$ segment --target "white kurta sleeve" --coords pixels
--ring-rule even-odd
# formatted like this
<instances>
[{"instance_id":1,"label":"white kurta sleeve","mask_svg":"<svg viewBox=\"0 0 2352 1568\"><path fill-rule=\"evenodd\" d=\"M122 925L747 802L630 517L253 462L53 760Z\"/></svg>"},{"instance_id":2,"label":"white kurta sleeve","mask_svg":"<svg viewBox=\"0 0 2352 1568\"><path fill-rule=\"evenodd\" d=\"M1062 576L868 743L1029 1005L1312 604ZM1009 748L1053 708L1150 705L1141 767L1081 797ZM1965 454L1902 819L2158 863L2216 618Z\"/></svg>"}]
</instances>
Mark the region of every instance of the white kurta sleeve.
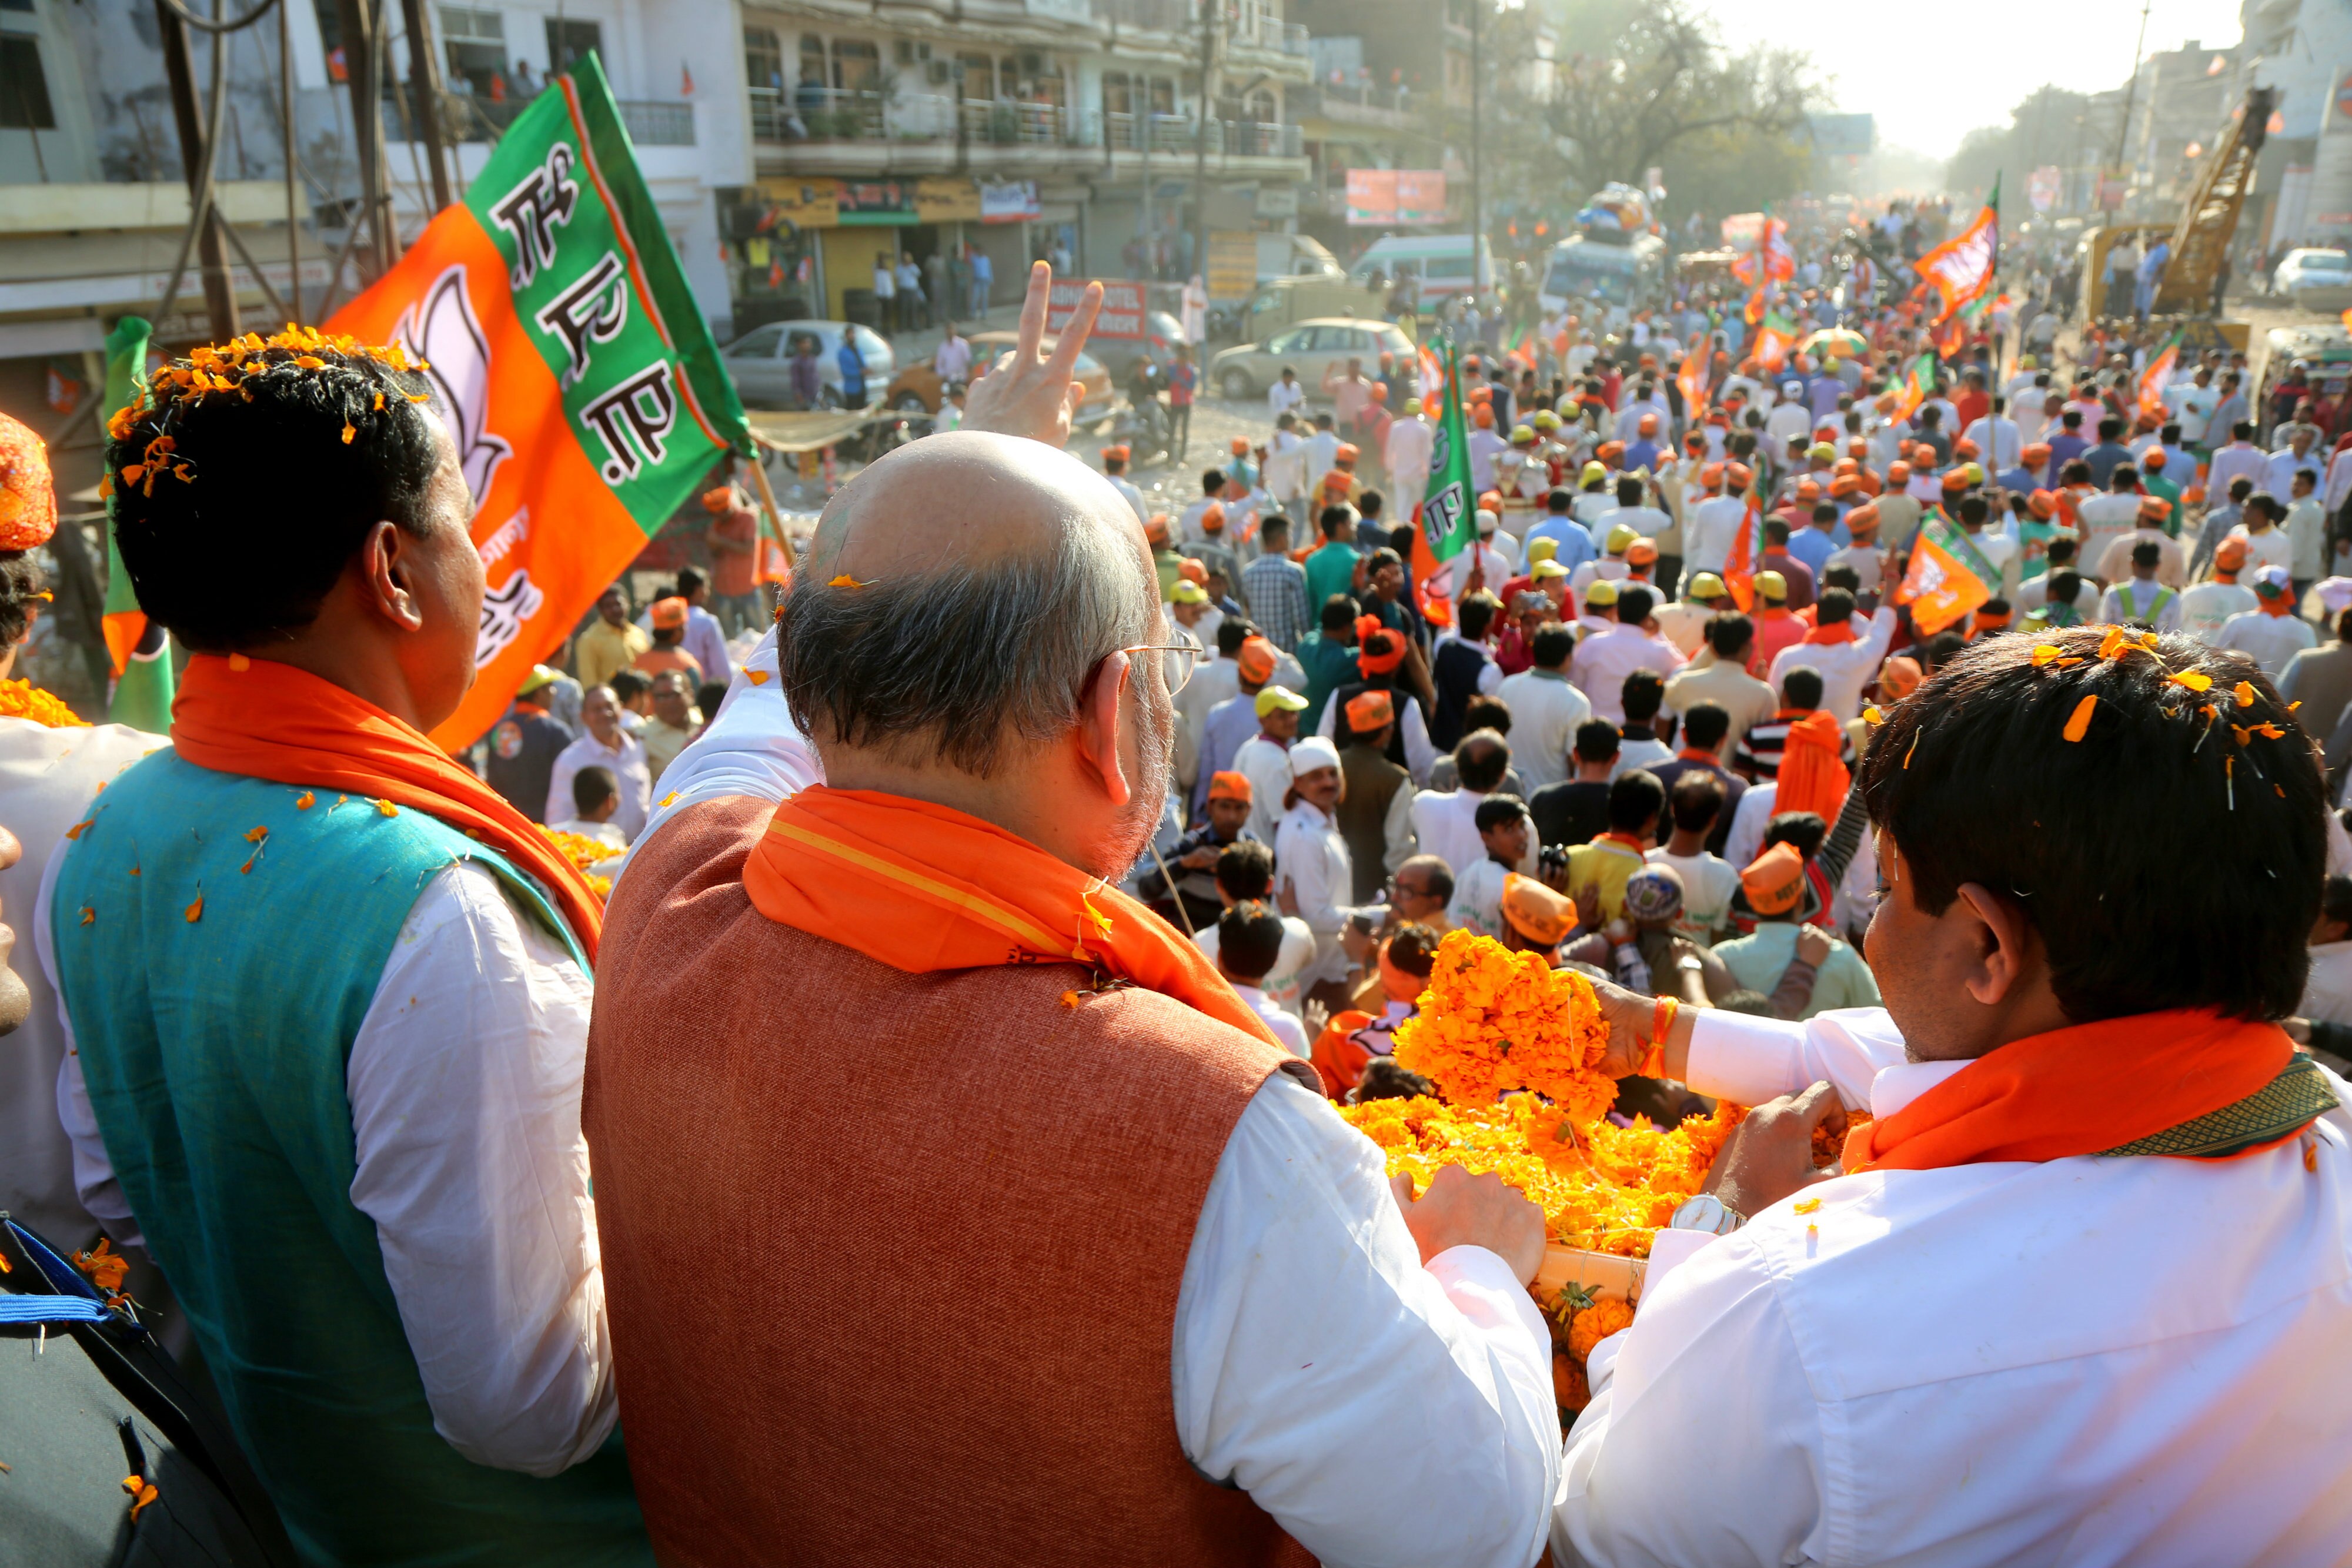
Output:
<instances>
[{"instance_id":1,"label":"white kurta sleeve","mask_svg":"<svg viewBox=\"0 0 2352 1568\"><path fill-rule=\"evenodd\" d=\"M1436 751L1427 731L1425 720L1417 699L1404 698L1403 727L1403 745L1408 770L1416 786L1425 785L1436 757Z\"/></svg>"},{"instance_id":2,"label":"white kurta sleeve","mask_svg":"<svg viewBox=\"0 0 2352 1568\"><path fill-rule=\"evenodd\" d=\"M774 630L771 628L737 671L726 697L701 734L680 752L662 775L663 789L632 847L646 842L670 816L695 804L725 797L745 796L779 802L824 779L821 759L793 717L782 689Z\"/></svg>"},{"instance_id":3,"label":"white kurta sleeve","mask_svg":"<svg viewBox=\"0 0 2352 1568\"><path fill-rule=\"evenodd\" d=\"M488 869L460 863L435 876L410 911L354 1040L346 1069L357 1159L351 1201L375 1223L383 1264L439 1434L469 1461L549 1477L591 1455L613 1430L617 1410L581 1099L592 988L558 939L519 914Z\"/></svg>"},{"instance_id":4,"label":"white kurta sleeve","mask_svg":"<svg viewBox=\"0 0 2352 1568\"><path fill-rule=\"evenodd\" d=\"M1906 1061L1905 1041L1885 1009L1875 1007L1827 1011L1800 1024L1710 1009L1696 1014L1685 1080L1699 1092L1748 1105L1800 1092L1816 1081L1830 1081L1848 1107L1868 1106L1872 1085L1879 1071Z\"/></svg>"},{"instance_id":5,"label":"white kurta sleeve","mask_svg":"<svg viewBox=\"0 0 2352 1568\"><path fill-rule=\"evenodd\" d=\"M1767 1265L1735 1235L1704 1247L1645 1297L1634 1327L1603 1343L1588 1361L1593 1397L1570 1434L1550 1539L1556 1562L1638 1568L1653 1564L1778 1565L1838 1560L1822 1500L1829 1479L1819 1405Z\"/></svg>"},{"instance_id":6,"label":"white kurta sleeve","mask_svg":"<svg viewBox=\"0 0 2352 1568\"><path fill-rule=\"evenodd\" d=\"M1425 1268L1387 1186L1380 1150L1344 1124L1322 1097L1278 1073L1259 1089L1230 1136L1196 1226L1177 1307L1171 1373L1180 1441L1190 1460L1211 1480L1239 1487L1330 1568L1414 1568L1439 1563L1468 1568L1528 1568L1540 1553L1560 1467L1548 1335L1529 1296L1498 1257L1481 1248L1452 1248Z\"/></svg>"}]
</instances>

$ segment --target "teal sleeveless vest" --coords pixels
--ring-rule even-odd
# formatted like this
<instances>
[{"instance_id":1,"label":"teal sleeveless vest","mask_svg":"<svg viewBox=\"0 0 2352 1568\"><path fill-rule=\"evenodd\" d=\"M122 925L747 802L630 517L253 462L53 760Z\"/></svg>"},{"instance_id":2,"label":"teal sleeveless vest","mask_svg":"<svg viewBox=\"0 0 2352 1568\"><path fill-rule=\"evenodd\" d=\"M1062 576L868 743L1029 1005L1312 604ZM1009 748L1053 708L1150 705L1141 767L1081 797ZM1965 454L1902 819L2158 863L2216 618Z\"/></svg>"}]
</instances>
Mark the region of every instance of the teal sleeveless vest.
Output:
<instances>
[{"instance_id":1,"label":"teal sleeveless vest","mask_svg":"<svg viewBox=\"0 0 2352 1568\"><path fill-rule=\"evenodd\" d=\"M545 1480L471 1464L439 1437L384 1271L373 1222L349 1201L357 1156L345 1082L347 1058L398 934L419 892L446 865L468 858L494 870L525 909L572 942L541 892L505 859L422 812L205 769L162 750L109 785L68 848L56 882L51 938L91 1104L125 1196L184 1310L235 1428L306 1558L331 1564L638 1564L651 1560L617 1434L590 1460Z\"/></svg>"}]
</instances>

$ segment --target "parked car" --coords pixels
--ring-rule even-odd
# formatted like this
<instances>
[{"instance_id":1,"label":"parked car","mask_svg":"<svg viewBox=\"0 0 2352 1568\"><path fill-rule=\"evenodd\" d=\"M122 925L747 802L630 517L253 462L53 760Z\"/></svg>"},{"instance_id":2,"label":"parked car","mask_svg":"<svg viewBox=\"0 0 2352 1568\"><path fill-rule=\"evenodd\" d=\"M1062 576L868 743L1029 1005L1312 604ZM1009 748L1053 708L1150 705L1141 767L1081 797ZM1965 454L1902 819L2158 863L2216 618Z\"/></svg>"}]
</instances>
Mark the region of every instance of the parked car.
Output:
<instances>
[{"instance_id":1,"label":"parked car","mask_svg":"<svg viewBox=\"0 0 2352 1568\"><path fill-rule=\"evenodd\" d=\"M1125 385L1135 362L1148 349L1157 362L1165 365L1172 361L1173 348L1184 340L1180 320L1167 310L1147 310L1144 319L1146 336L1139 339L1108 339L1090 336L1086 350L1101 363L1117 385Z\"/></svg>"},{"instance_id":2,"label":"parked car","mask_svg":"<svg viewBox=\"0 0 2352 1568\"><path fill-rule=\"evenodd\" d=\"M883 399L892 409L937 414L943 400L945 388L929 358L910 364L889 382ZM1076 359L1076 376L1086 391L1073 423L1108 425L1115 414L1115 383L1104 365L1090 353L1082 350ZM1018 333L1009 329L971 334L972 363L975 379L1001 355L1017 346ZM1049 352L1058 340L1049 336L1042 341Z\"/></svg>"},{"instance_id":3,"label":"parked car","mask_svg":"<svg viewBox=\"0 0 2352 1568\"><path fill-rule=\"evenodd\" d=\"M1355 358L1361 361L1366 373L1377 377L1379 354L1389 351L1399 364L1412 366L1416 353L1412 341L1399 327L1379 319L1357 318L1324 318L1299 323L1259 342L1243 343L1216 354L1211 363L1210 383L1227 398L1238 400L1260 397L1286 365L1294 369L1311 398L1318 398L1322 378L1328 367Z\"/></svg>"},{"instance_id":4,"label":"parked car","mask_svg":"<svg viewBox=\"0 0 2352 1568\"><path fill-rule=\"evenodd\" d=\"M1237 306L1210 311L1210 334L1213 339L1261 340L1297 322L1329 317L1370 319L1385 315L1386 291L1376 291L1340 277L1302 277L1277 278L1263 284Z\"/></svg>"},{"instance_id":5,"label":"parked car","mask_svg":"<svg viewBox=\"0 0 2352 1568\"><path fill-rule=\"evenodd\" d=\"M2352 296L2352 256L2346 250L2305 247L2291 250L2273 271L2272 292L2288 297L2299 308L2335 308L2347 301L2336 299L2337 294Z\"/></svg>"},{"instance_id":6,"label":"parked car","mask_svg":"<svg viewBox=\"0 0 2352 1568\"><path fill-rule=\"evenodd\" d=\"M849 334L866 368L867 402L891 381L898 369L895 354L887 341L864 325L835 320L804 319L766 324L741 337L720 352L746 406L788 410L797 406L792 394L790 363L803 341L814 339L825 407L842 405L842 381L837 358L844 332Z\"/></svg>"}]
</instances>

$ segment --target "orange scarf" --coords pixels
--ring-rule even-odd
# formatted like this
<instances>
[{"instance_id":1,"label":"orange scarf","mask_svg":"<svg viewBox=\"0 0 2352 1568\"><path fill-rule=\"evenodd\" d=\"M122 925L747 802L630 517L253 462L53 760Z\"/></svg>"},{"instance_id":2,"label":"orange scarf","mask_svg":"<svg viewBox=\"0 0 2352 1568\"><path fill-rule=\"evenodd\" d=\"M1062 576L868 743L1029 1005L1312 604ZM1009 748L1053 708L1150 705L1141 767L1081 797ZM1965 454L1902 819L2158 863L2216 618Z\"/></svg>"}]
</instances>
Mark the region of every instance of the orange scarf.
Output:
<instances>
[{"instance_id":1,"label":"orange scarf","mask_svg":"<svg viewBox=\"0 0 2352 1568\"><path fill-rule=\"evenodd\" d=\"M1855 634L1850 620L1822 625L1817 624L1801 639L1803 643L1811 645L1832 645L1855 642Z\"/></svg>"},{"instance_id":2,"label":"orange scarf","mask_svg":"<svg viewBox=\"0 0 2352 1568\"><path fill-rule=\"evenodd\" d=\"M220 655L197 654L189 662L173 705L172 735L178 756L190 763L221 772L383 800L417 810L498 851L540 883L593 964L601 933L601 908L584 879L539 828L412 727L341 687L288 664L257 657L239 670Z\"/></svg>"},{"instance_id":3,"label":"orange scarf","mask_svg":"<svg viewBox=\"0 0 2352 1568\"><path fill-rule=\"evenodd\" d=\"M2264 1088L2288 1065L2294 1047L2278 1026L2221 1018L2209 1010L2175 1010L2101 1020L2014 1040L1985 1055L1894 1114L1857 1127L1846 1139L1843 1168L1931 1169L1987 1161L2045 1161L2115 1149L2239 1102Z\"/></svg>"},{"instance_id":4,"label":"orange scarf","mask_svg":"<svg viewBox=\"0 0 2352 1568\"><path fill-rule=\"evenodd\" d=\"M1832 715L1822 710L1814 710L1792 720L1777 777L1776 815L1799 811L1815 812L1832 824L1843 803L1851 781L1849 771L1843 762L1843 730Z\"/></svg>"},{"instance_id":5,"label":"orange scarf","mask_svg":"<svg viewBox=\"0 0 2352 1568\"><path fill-rule=\"evenodd\" d=\"M885 793L814 786L780 804L744 868L743 883L753 905L768 919L848 946L903 972L919 973L1045 961L1086 964L1169 998L1279 1048L1269 1030L1194 946L1138 902L1001 828L946 807Z\"/></svg>"}]
</instances>

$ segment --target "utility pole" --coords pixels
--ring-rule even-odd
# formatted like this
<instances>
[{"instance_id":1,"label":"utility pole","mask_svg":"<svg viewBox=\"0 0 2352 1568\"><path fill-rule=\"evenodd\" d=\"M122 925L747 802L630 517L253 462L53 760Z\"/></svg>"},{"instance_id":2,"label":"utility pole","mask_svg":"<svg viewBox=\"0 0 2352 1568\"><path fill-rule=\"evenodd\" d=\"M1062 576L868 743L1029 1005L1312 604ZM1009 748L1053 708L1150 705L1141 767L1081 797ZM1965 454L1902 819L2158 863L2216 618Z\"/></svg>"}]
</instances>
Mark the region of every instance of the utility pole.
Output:
<instances>
[{"instance_id":1,"label":"utility pole","mask_svg":"<svg viewBox=\"0 0 2352 1568\"><path fill-rule=\"evenodd\" d=\"M1482 89L1481 16L1486 0L1470 0L1470 86L1471 108L1470 163L1471 178L1471 277L1474 295L1487 281L1481 277L1483 223L1482 160Z\"/></svg>"},{"instance_id":2,"label":"utility pole","mask_svg":"<svg viewBox=\"0 0 2352 1568\"><path fill-rule=\"evenodd\" d=\"M427 10L422 0L402 0L408 41L411 97L417 131L424 143L430 170L436 214L452 203L451 184L445 164L441 127L442 78L433 45Z\"/></svg>"},{"instance_id":3,"label":"utility pole","mask_svg":"<svg viewBox=\"0 0 2352 1568\"><path fill-rule=\"evenodd\" d=\"M1194 177L1194 270L1206 276L1208 235L1205 195L1205 163L1208 137L1215 99L1214 64L1216 8L1223 0L1198 0L1201 33L1200 97Z\"/></svg>"},{"instance_id":4,"label":"utility pole","mask_svg":"<svg viewBox=\"0 0 2352 1568\"><path fill-rule=\"evenodd\" d=\"M191 221L196 226L199 258L213 341L226 342L241 333L238 312L226 259L211 174L215 150L210 146L194 82L185 23L162 0L155 5L184 172L192 204ZM226 48L227 35L215 33L210 41L215 52ZM226 92L226 74L216 71L217 90Z\"/></svg>"},{"instance_id":5,"label":"utility pole","mask_svg":"<svg viewBox=\"0 0 2352 1568\"><path fill-rule=\"evenodd\" d=\"M2147 26L2152 0L2144 0L2131 74L2127 81L2126 94L2116 130L2111 165L2119 174L2122 171L2124 152L2132 114L2136 104L2137 74L2143 56Z\"/></svg>"},{"instance_id":6,"label":"utility pole","mask_svg":"<svg viewBox=\"0 0 2352 1568\"><path fill-rule=\"evenodd\" d=\"M384 175L382 127L380 38L373 24L383 0L339 0L338 12L348 87L353 107L353 127L361 197L361 211L369 227L376 277L389 270L394 259L388 195Z\"/></svg>"}]
</instances>

